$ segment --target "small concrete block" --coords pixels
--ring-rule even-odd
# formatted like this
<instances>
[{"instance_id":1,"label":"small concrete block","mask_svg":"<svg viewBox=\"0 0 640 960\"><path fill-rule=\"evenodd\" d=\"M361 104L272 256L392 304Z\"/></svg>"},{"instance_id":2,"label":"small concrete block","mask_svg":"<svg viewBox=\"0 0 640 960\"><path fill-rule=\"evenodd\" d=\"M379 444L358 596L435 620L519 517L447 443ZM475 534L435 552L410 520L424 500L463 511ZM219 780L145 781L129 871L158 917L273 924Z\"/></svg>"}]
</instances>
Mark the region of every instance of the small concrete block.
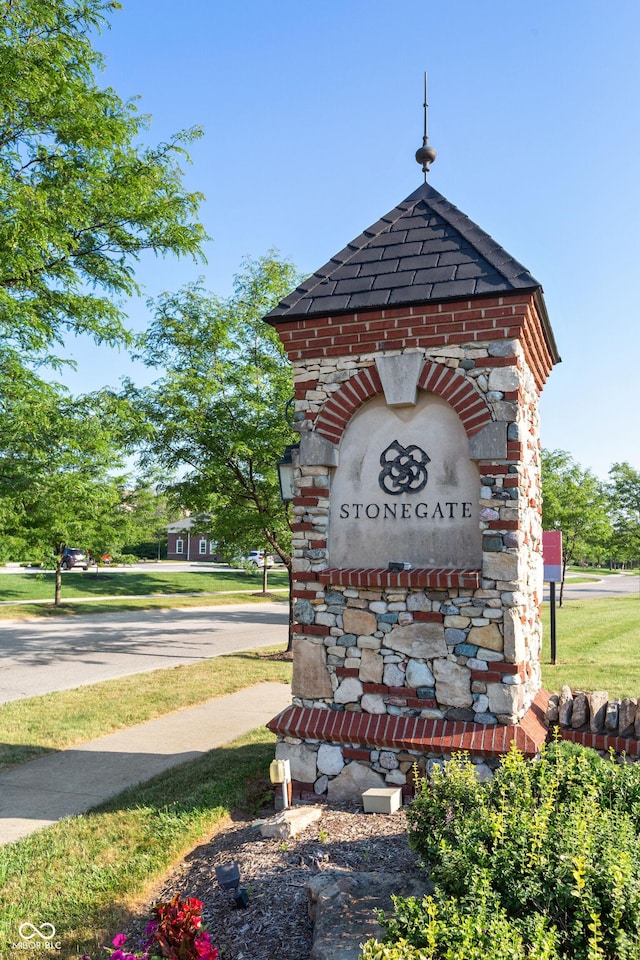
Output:
<instances>
[{"instance_id":1,"label":"small concrete block","mask_svg":"<svg viewBox=\"0 0 640 960\"><path fill-rule=\"evenodd\" d=\"M286 839L296 836L306 829L310 824L320 819L322 815L322 807L299 806L284 810L260 825L260 832L263 837L270 838Z\"/></svg>"},{"instance_id":2,"label":"small concrete block","mask_svg":"<svg viewBox=\"0 0 640 960\"><path fill-rule=\"evenodd\" d=\"M393 787L389 788L370 788L363 792L362 797L364 813L384 813L389 814L394 812L400 808L402 804L402 790L398 787Z\"/></svg>"}]
</instances>

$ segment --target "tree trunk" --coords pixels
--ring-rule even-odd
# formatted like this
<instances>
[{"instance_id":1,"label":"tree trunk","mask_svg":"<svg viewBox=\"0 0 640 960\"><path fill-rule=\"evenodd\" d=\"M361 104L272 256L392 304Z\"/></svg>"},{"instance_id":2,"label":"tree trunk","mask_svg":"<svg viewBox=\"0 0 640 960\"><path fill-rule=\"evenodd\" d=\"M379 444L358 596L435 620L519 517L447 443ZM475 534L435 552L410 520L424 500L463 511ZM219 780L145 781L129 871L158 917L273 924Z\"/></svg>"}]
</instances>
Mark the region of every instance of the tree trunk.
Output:
<instances>
[{"instance_id":1,"label":"tree trunk","mask_svg":"<svg viewBox=\"0 0 640 960\"><path fill-rule=\"evenodd\" d=\"M62 559L59 555L56 559L55 580L54 605L57 607L61 605L62 567Z\"/></svg>"},{"instance_id":2,"label":"tree trunk","mask_svg":"<svg viewBox=\"0 0 640 960\"><path fill-rule=\"evenodd\" d=\"M267 556L266 550L263 558L262 579L262 594L265 595L267 594L268 577Z\"/></svg>"},{"instance_id":3,"label":"tree trunk","mask_svg":"<svg viewBox=\"0 0 640 960\"><path fill-rule=\"evenodd\" d=\"M293 587L292 578L292 563L287 565L289 578L289 612L288 635L288 639L287 652L291 652L293 644L293 630L294 608L294 599L292 585Z\"/></svg>"},{"instance_id":4,"label":"tree trunk","mask_svg":"<svg viewBox=\"0 0 640 960\"><path fill-rule=\"evenodd\" d=\"M560 587L558 603L559 608L562 608L563 604L563 595L567 563L567 557L563 555L562 574L562 580L560 584Z\"/></svg>"}]
</instances>

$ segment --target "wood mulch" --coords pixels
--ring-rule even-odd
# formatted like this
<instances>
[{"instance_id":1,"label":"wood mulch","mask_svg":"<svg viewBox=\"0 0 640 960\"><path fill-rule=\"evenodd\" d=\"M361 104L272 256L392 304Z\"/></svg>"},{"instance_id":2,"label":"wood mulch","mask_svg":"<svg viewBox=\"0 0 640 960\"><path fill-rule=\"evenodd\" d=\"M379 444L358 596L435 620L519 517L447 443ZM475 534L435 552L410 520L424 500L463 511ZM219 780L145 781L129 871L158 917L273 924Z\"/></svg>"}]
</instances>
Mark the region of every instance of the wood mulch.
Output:
<instances>
[{"instance_id":1,"label":"wood mulch","mask_svg":"<svg viewBox=\"0 0 640 960\"><path fill-rule=\"evenodd\" d=\"M395 872L399 869L419 871L418 856L408 848L404 812L400 810L390 815L363 813L360 806L322 807L322 817L296 837L284 840L263 838L252 819L239 814L209 840L192 851L156 891L148 904L144 906L139 928L129 930L131 945L142 934L151 903L169 899L177 893L203 900L203 919L224 960L310 960L314 929L308 915L306 885L310 878L323 871ZM249 895L248 906L238 910L216 882L215 867L235 860L240 867L241 884Z\"/></svg>"}]
</instances>

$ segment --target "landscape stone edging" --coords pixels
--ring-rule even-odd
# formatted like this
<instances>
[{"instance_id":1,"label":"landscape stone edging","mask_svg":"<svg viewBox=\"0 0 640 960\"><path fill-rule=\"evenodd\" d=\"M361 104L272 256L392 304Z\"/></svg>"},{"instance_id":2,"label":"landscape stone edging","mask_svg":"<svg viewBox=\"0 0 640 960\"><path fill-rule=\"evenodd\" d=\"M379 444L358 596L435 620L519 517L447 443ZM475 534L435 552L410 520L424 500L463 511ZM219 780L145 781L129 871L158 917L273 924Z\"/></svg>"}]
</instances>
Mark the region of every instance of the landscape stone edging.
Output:
<instances>
[{"instance_id":1,"label":"landscape stone edging","mask_svg":"<svg viewBox=\"0 0 640 960\"><path fill-rule=\"evenodd\" d=\"M560 737L606 753L611 750L619 754L625 753L631 758L640 758L640 707L638 698L631 697L610 699L607 691L572 691L568 685L564 685L560 694L550 694L546 711L546 721L551 730L557 729Z\"/></svg>"}]
</instances>

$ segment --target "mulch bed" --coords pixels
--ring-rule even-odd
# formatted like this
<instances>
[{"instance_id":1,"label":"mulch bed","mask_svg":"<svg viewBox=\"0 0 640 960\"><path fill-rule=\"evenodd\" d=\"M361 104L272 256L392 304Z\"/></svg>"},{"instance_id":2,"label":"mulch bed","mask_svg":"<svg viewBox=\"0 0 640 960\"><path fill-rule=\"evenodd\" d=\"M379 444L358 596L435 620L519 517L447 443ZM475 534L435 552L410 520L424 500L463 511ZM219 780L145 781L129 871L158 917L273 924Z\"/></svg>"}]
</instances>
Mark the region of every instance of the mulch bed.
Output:
<instances>
[{"instance_id":1,"label":"mulch bed","mask_svg":"<svg viewBox=\"0 0 640 960\"><path fill-rule=\"evenodd\" d=\"M418 856L408 848L404 812L400 810L390 815L363 813L360 806L335 806L323 808L321 818L296 837L284 840L263 838L251 819L239 814L206 843L193 850L156 891L148 905L143 905L140 923L128 931L131 945L143 933L151 904L159 900L168 900L177 893L203 900L203 919L224 960L310 960L314 929L308 915L306 885L310 878L323 871L394 872L399 869L419 871ZM249 903L244 909L237 909L216 882L215 867L234 860L239 864L242 886L248 891Z\"/></svg>"}]
</instances>

